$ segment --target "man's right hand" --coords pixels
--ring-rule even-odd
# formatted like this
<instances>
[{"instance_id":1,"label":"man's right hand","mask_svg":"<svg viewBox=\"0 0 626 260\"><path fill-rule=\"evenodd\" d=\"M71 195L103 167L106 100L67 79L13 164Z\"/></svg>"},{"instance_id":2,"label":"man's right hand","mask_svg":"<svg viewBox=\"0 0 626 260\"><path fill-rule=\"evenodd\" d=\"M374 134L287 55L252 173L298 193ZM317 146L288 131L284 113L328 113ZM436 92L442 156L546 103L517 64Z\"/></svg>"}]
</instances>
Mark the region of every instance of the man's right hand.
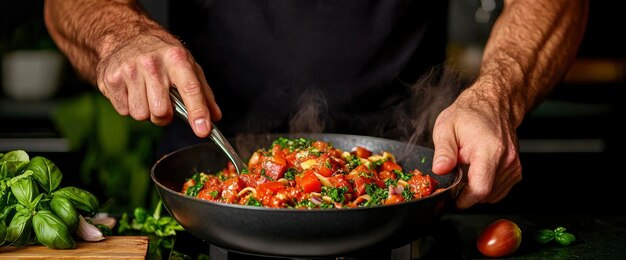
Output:
<instances>
[{"instance_id":1,"label":"man's right hand","mask_svg":"<svg viewBox=\"0 0 626 260\"><path fill-rule=\"evenodd\" d=\"M150 119L155 125L165 125L171 122L173 113L172 105L169 96L169 88L174 86L178 89L187 108L189 115L189 122L196 135L200 137L206 137L209 133L211 125L211 120L220 120L221 112L207 83L201 67L195 61L188 50L177 41L168 42L159 37L141 35L129 40L124 44L119 44L117 48L109 51L107 56L103 57L97 67L97 84L99 89L111 102L120 115L129 115L137 120L145 120Z\"/></svg>"}]
</instances>

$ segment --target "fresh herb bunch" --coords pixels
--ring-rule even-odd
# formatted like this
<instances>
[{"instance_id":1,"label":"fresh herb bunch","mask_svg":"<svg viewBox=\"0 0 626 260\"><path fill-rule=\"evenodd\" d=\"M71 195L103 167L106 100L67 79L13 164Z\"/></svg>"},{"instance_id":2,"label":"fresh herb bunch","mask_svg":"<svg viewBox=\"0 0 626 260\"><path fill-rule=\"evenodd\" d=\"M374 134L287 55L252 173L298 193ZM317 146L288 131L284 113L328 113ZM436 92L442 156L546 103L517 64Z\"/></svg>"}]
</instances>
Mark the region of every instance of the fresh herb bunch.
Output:
<instances>
[{"instance_id":1,"label":"fresh herb bunch","mask_svg":"<svg viewBox=\"0 0 626 260\"><path fill-rule=\"evenodd\" d=\"M562 227L558 227L553 230L548 229L544 229L540 230L536 233L535 238L537 242L545 244L553 240L562 245L565 246L569 245L574 242L576 238L573 234L566 232L566 228Z\"/></svg>"},{"instance_id":2,"label":"fresh herb bunch","mask_svg":"<svg viewBox=\"0 0 626 260\"><path fill-rule=\"evenodd\" d=\"M97 212L99 205L96 197L90 192L74 187L60 187L62 173L54 163L47 159L39 156L31 159L24 150L16 150L0 155L0 246L17 245L21 246L39 243L54 249L66 249L75 247L74 235L79 227L79 213L91 216Z\"/></svg>"},{"instance_id":3,"label":"fresh herb bunch","mask_svg":"<svg viewBox=\"0 0 626 260\"><path fill-rule=\"evenodd\" d=\"M172 217L166 216L161 216L162 206L162 201L159 201L152 215L151 215L143 208L139 207L134 210L132 222L130 221L127 213L123 214L119 222L118 233L123 234L129 231L139 231L148 234L154 234L160 237L176 236L176 231L180 231L184 230Z\"/></svg>"}]
</instances>

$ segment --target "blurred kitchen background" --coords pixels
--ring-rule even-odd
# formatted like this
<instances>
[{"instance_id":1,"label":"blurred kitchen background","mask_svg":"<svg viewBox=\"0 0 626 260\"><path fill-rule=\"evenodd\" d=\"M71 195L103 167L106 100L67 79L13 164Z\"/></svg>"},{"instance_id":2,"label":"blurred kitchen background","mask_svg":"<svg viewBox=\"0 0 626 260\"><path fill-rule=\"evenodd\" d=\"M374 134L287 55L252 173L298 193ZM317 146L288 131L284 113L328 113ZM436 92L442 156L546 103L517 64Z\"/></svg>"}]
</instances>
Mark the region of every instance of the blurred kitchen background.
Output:
<instances>
[{"instance_id":1,"label":"blurred kitchen background","mask_svg":"<svg viewBox=\"0 0 626 260\"><path fill-rule=\"evenodd\" d=\"M58 165L64 174L64 183L88 188L97 193L106 211L127 211L136 206L148 205L154 201L155 195L149 175L149 169L154 161L155 146L161 129L146 122L136 122L128 118L118 116L97 90L77 76L65 58L60 54L49 37L43 23L43 1L38 0L0 1L0 153L20 148L34 155L46 156ZM624 144L623 131L616 125L624 116L624 104L621 93L626 81L626 40L621 36L626 20L622 14L624 4L619 1L592 1L588 28L577 58L566 77L546 100L529 115L518 130L524 179L504 201L493 205L483 205L472 208L467 212L562 213L618 212L624 209L619 191L625 186L617 180L623 172L620 151ZM449 63L460 71L468 79L472 78L480 64L481 51L493 23L502 8L502 1L488 0L452 0L450 4L449 27ZM167 1L143 1L152 15L163 24L167 24Z\"/></svg>"}]
</instances>

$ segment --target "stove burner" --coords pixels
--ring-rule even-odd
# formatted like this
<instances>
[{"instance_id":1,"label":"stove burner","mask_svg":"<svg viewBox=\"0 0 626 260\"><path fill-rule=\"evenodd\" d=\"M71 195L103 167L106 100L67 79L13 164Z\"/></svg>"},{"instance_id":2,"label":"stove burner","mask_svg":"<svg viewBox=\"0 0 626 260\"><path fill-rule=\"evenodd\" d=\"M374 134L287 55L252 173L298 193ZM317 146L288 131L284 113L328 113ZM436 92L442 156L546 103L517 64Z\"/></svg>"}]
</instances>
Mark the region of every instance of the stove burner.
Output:
<instances>
[{"instance_id":1,"label":"stove burner","mask_svg":"<svg viewBox=\"0 0 626 260\"><path fill-rule=\"evenodd\" d=\"M383 250L382 252L368 253L356 253L349 256L329 257L316 257L294 258L284 257L266 256L250 255L231 251L212 245L210 245L209 255L211 260L225 260L262 259L266 260L268 259L283 260L287 259L308 260L328 260L332 259L343 260L383 260L387 259L392 260L405 260L420 259L428 250L434 240L432 237L425 236L409 244L395 249L387 250Z\"/></svg>"},{"instance_id":2,"label":"stove burner","mask_svg":"<svg viewBox=\"0 0 626 260\"><path fill-rule=\"evenodd\" d=\"M428 232L429 236L424 236L409 244L397 248L365 253L361 252L357 252L342 256L326 257L306 257L294 258L274 256L253 255L253 254L232 251L212 245L207 246L206 243L185 232L178 233L174 247L175 251L191 256L198 256L199 254L208 255L211 260L287 260L291 259L316 260L327 260L331 259L344 260L404 260L408 259L415 260L448 259L466 259L460 235L450 220L443 220L436 223L432 228L432 232Z\"/></svg>"}]
</instances>

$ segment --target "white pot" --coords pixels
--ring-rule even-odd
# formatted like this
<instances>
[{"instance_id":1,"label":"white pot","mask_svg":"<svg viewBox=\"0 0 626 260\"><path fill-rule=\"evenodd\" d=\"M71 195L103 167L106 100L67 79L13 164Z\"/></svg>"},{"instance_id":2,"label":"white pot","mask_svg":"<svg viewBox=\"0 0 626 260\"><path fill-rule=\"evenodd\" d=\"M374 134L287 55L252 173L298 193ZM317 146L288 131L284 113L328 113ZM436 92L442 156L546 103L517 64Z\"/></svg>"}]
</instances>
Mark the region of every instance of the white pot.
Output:
<instances>
[{"instance_id":1,"label":"white pot","mask_svg":"<svg viewBox=\"0 0 626 260\"><path fill-rule=\"evenodd\" d=\"M43 100L51 98L55 94L58 89L63 63L63 57L59 52L50 50L21 50L8 53L2 58L2 84L5 94L9 97L16 100L31 101Z\"/></svg>"}]
</instances>

